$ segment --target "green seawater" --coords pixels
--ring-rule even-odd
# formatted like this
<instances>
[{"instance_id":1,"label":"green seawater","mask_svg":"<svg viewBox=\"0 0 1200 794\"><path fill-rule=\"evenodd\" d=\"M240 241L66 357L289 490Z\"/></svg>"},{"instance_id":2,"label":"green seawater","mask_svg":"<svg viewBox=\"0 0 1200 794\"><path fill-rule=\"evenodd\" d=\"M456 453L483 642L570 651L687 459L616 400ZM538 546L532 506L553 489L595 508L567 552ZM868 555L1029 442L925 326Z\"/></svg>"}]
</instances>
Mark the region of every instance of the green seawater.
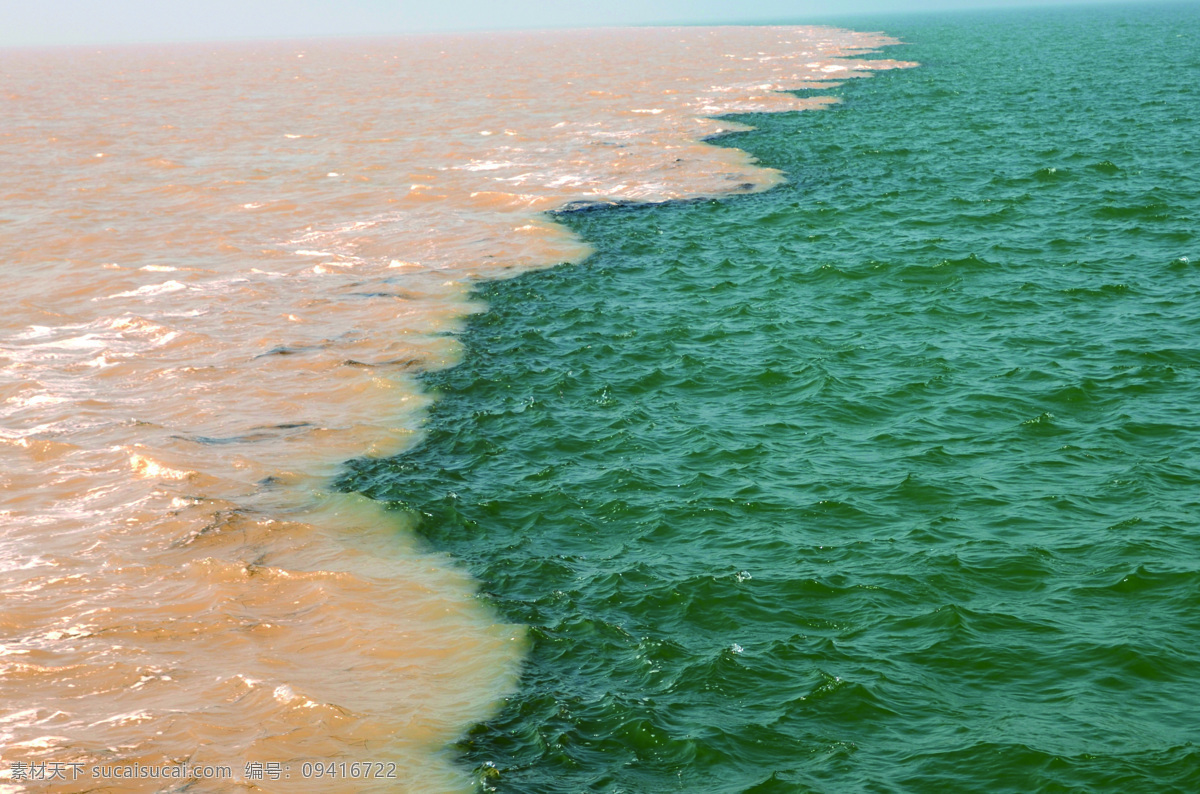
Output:
<instances>
[{"instance_id":1,"label":"green seawater","mask_svg":"<svg viewBox=\"0 0 1200 794\"><path fill-rule=\"evenodd\" d=\"M353 462L341 485L418 514L427 543L464 561L504 619L529 625L533 643L519 690L492 721L475 728L459 748L485 789L506 792L1200 792L1200 53L1200 8L1186 5L916 16L850 24L904 39L884 55L922 63L831 89L844 103L825 111L739 118L758 130L724 139L788 174L789 183L764 194L690 203L566 213L559 218L597 247L590 260L479 287L490 310L469 319L462 365L426 377L437 398L422 446L393 460Z\"/></svg>"}]
</instances>

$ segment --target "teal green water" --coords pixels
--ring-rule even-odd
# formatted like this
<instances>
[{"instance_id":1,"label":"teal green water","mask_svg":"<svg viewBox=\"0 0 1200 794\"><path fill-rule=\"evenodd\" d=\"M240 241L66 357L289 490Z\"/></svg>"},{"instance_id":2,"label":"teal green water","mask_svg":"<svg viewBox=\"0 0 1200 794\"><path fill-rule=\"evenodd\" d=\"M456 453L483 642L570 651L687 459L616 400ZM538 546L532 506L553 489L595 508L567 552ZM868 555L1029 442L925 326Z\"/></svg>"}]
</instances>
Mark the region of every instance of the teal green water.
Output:
<instances>
[{"instance_id":1,"label":"teal green water","mask_svg":"<svg viewBox=\"0 0 1200 794\"><path fill-rule=\"evenodd\" d=\"M829 111L747 118L759 131L726 139L789 174L789 184L761 195L685 204L572 213L560 218L597 246L590 260L480 287L491 311L470 319L461 366L426 378L439 395L423 446L390 461L355 461L342 486L420 513L427 541L465 561L505 619L530 625L533 642L519 694L461 745L486 788L506 792L869 792L1200 791L1200 45L1200 9L1179 7L1002 13L884 20L877 26L909 43L886 54L924 64L836 88L845 103Z\"/></svg>"}]
</instances>

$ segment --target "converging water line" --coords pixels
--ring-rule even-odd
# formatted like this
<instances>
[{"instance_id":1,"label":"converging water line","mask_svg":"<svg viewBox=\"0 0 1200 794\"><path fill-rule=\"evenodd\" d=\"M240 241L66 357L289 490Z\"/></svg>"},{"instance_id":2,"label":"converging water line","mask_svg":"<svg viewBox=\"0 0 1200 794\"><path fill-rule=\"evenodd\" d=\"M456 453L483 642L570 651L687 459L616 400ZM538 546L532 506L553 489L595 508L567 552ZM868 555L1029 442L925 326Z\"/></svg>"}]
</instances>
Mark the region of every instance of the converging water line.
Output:
<instances>
[{"instance_id":1,"label":"converging water line","mask_svg":"<svg viewBox=\"0 0 1200 794\"><path fill-rule=\"evenodd\" d=\"M429 403L416 374L454 365L472 283L586 256L587 246L543 213L575 202L650 202L764 189L780 179L743 153L699 143L701 137L737 127L709 116L824 106L780 92L907 64L848 58L891 42L884 36L811 28L688 28L432 37L402 42L204 45L3 53L8 119L0 153L12 165L3 199L6 265L0 280L11 304L2 328L5 535L0 540L5 602L0 697L8 706L0 727L7 763L162 767L165 758L234 769L233 786L283 787L250 766L302 759L394 762L404 774L388 783L411 791L464 790L473 784L444 748L514 688L524 632L501 621L473 595L476 585L445 554L425 550L402 518L361 497L327 493L347 458L393 456L418 440ZM328 781L293 778L286 789L327 790ZM545 63L573 63L546 80Z\"/></svg>"},{"instance_id":2,"label":"converging water line","mask_svg":"<svg viewBox=\"0 0 1200 794\"><path fill-rule=\"evenodd\" d=\"M1194 718L1197 560L1197 434L1187 414L1197 400L1195 254L1192 127L1194 8L1017 11L888 21L922 69L837 88L845 102L823 112L736 117L758 128L733 142L790 177L772 190L738 198L565 213L558 218L596 249L585 265L536 270L477 286L488 311L468 318L460 364L425 376L435 394L419 445L392 459L354 461L342 484L410 514L429 543L467 566L503 619L530 627L520 689L458 745L487 790L551 794L562 790L911 791L1192 790L1200 780ZM1137 74L1114 65L1145 63Z\"/></svg>"}]
</instances>

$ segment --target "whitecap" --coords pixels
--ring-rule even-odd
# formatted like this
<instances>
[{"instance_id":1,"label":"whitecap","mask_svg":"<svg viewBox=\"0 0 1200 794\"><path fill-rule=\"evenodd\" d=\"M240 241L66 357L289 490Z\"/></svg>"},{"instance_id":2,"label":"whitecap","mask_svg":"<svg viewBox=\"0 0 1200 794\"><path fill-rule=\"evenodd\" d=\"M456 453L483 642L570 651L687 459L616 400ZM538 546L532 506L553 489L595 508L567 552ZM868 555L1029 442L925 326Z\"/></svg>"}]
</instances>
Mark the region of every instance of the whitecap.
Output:
<instances>
[{"instance_id":1,"label":"whitecap","mask_svg":"<svg viewBox=\"0 0 1200 794\"><path fill-rule=\"evenodd\" d=\"M135 297L164 294L188 289L187 285L177 281L172 280L155 285L145 285L134 290L117 293L113 295L107 296L108 298Z\"/></svg>"}]
</instances>

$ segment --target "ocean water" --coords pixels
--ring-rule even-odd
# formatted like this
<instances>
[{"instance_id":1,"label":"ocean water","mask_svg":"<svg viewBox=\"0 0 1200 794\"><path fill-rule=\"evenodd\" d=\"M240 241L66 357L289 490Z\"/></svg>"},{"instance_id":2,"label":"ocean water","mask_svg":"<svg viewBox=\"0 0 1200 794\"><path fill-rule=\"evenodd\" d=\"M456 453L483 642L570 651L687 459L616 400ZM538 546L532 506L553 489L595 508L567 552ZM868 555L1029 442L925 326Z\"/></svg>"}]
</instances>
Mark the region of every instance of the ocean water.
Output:
<instances>
[{"instance_id":1,"label":"ocean water","mask_svg":"<svg viewBox=\"0 0 1200 794\"><path fill-rule=\"evenodd\" d=\"M466 322L461 363L422 378L435 397L420 445L396 457L354 461L339 486L377 499L413 522L428 546L461 561L480 583L481 598L505 620L530 627L517 691L457 745L484 790L505 792L1200 791L1200 287L1200 13L1194 4L914 16L869 22L906 42L887 55L922 64L836 87L841 103L817 112L735 117L758 129L721 138L787 177L774 190L743 197L573 211L556 217L595 249L587 260L479 286L487 310Z\"/></svg>"},{"instance_id":2,"label":"ocean water","mask_svg":"<svg viewBox=\"0 0 1200 794\"><path fill-rule=\"evenodd\" d=\"M463 318L483 306L470 292L479 281L584 258L590 249L575 231L545 215L548 208L756 193L782 181L743 150L702 144L703 136L743 128L723 114L820 108L832 98L789 94L907 64L855 58L894 40L842 29L765 26L530 32L362 40L0 50L0 469L0 794L22 791L39 769L44 791L161 791L162 779L93 774L92 769L169 768L174 791L471 791L472 771L447 747L515 691L529 632L480 597L465 563L414 535L415 516L332 487L350 459L391 457L420 441L431 396L417 376L458 362ZM376 778L312 774L312 764L355 764Z\"/></svg>"}]
</instances>

